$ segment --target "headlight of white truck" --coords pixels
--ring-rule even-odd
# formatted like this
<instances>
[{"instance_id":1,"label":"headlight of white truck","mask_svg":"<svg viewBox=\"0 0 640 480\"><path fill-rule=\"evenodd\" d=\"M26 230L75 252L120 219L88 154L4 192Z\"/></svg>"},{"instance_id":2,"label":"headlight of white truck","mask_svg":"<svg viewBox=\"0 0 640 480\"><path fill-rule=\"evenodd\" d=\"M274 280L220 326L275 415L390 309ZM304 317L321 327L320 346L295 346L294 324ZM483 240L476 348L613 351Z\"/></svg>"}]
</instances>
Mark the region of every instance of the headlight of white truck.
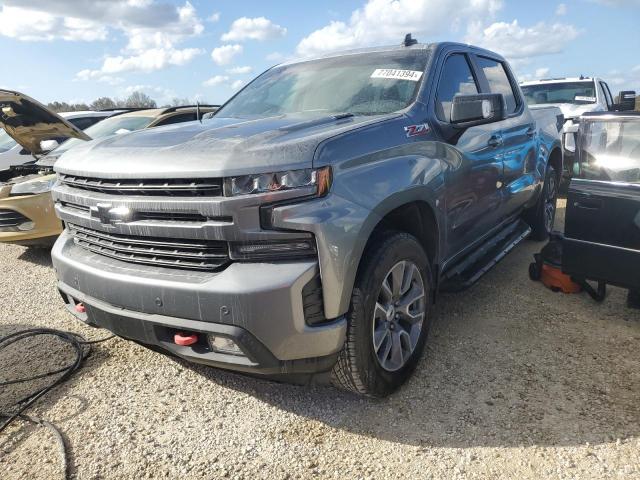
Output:
<instances>
[{"instance_id":1,"label":"headlight of white truck","mask_svg":"<svg viewBox=\"0 0 640 480\"><path fill-rule=\"evenodd\" d=\"M10 193L11 196L15 196L37 194L45 193L51 191L56 182L55 176L54 178L38 180L28 181L15 184L12 187Z\"/></svg>"},{"instance_id":2,"label":"headlight of white truck","mask_svg":"<svg viewBox=\"0 0 640 480\"><path fill-rule=\"evenodd\" d=\"M303 194L309 193L313 195L322 196L328 192L331 184L331 172L330 167L325 167L318 169L303 169L269 173L231 177L225 179L225 196L234 196L264 193L300 189Z\"/></svg>"}]
</instances>

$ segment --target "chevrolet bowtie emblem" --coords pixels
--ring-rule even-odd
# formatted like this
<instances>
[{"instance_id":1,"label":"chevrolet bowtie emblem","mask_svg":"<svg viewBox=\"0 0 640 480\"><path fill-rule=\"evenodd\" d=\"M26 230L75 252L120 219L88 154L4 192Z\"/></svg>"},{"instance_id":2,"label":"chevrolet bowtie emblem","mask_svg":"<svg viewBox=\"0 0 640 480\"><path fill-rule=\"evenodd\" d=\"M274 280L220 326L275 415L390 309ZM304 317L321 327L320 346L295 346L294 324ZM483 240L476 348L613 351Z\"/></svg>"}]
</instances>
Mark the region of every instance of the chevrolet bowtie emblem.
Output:
<instances>
[{"instance_id":1,"label":"chevrolet bowtie emblem","mask_svg":"<svg viewBox=\"0 0 640 480\"><path fill-rule=\"evenodd\" d=\"M109 225L124 222L130 220L132 216L132 210L125 206L115 207L111 204L99 203L95 206L90 207L90 214L92 218L99 219L102 224Z\"/></svg>"}]
</instances>

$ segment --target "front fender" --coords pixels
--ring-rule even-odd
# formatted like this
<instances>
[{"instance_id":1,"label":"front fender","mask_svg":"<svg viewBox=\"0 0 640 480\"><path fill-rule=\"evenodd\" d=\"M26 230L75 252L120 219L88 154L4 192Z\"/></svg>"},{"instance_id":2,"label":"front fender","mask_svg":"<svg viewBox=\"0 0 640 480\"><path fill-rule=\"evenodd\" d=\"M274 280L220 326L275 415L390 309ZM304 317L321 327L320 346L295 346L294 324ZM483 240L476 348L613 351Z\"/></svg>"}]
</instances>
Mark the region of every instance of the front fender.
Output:
<instances>
[{"instance_id":1,"label":"front fender","mask_svg":"<svg viewBox=\"0 0 640 480\"><path fill-rule=\"evenodd\" d=\"M316 236L323 290L325 312L326 318L336 318L347 311L361 258L371 234L383 218L390 212L406 204L419 201L428 203L434 211L438 211L439 197L444 187L441 162L435 159L412 155L368 162L347 162L334 168L335 177L331 192L327 197L285 206L275 207L272 212L273 227L311 232Z\"/></svg>"}]
</instances>

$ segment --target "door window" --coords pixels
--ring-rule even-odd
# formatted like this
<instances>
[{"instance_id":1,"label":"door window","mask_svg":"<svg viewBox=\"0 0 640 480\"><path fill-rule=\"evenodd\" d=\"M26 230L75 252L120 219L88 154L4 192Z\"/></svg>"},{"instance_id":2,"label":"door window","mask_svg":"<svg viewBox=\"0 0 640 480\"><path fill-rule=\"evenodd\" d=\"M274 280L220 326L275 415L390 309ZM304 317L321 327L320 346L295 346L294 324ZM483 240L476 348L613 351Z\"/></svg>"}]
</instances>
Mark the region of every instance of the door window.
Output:
<instances>
[{"instance_id":1,"label":"door window","mask_svg":"<svg viewBox=\"0 0 640 480\"><path fill-rule=\"evenodd\" d=\"M451 109L454 96L459 95L468 95L477 94L479 91L475 80L468 62L464 54L453 54L446 59L440 79L436 97L436 114L438 119L446 122L450 122L451 116Z\"/></svg>"},{"instance_id":2,"label":"door window","mask_svg":"<svg viewBox=\"0 0 640 480\"><path fill-rule=\"evenodd\" d=\"M477 60L478 65L482 70L487 80L489 87L491 93L496 93L503 94L505 101L506 109L508 114L514 113L518 106L518 97L515 93L513 87L513 83L510 79L502 63L492 59L484 57L478 57Z\"/></svg>"},{"instance_id":3,"label":"door window","mask_svg":"<svg viewBox=\"0 0 640 480\"><path fill-rule=\"evenodd\" d=\"M189 113L184 113L171 116L162 120L155 125L157 126L162 126L179 123L196 120L196 112L191 112Z\"/></svg>"},{"instance_id":4,"label":"door window","mask_svg":"<svg viewBox=\"0 0 640 480\"><path fill-rule=\"evenodd\" d=\"M82 117L80 118L69 119L68 121L81 130L84 130L89 127L93 125L99 121L107 117Z\"/></svg>"}]
</instances>

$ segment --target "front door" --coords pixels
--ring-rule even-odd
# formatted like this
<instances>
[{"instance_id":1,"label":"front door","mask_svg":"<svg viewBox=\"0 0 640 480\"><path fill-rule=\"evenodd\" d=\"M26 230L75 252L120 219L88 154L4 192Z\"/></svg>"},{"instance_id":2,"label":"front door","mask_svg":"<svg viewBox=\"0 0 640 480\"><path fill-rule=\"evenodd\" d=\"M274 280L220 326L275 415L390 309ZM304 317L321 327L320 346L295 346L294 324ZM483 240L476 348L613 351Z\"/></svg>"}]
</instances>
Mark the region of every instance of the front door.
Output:
<instances>
[{"instance_id":1,"label":"front door","mask_svg":"<svg viewBox=\"0 0 640 480\"><path fill-rule=\"evenodd\" d=\"M446 197L447 247L446 257L452 258L474 242L479 240L494 227L499 220L501 197L500 190L502 179L502 136L494 124L475 126L467 129L460 135L456 135L450 123L452 102L455 95L463 95L476 94L480 92L479 84L472 70L468 56L464 53L453 52L444 57L435 97L435 114L446 141L441 146L444 150L441 155L448 167L446 175L447 191Z\"/></svg>"},{"instance_id":2,"label":"front door","mask_svg":"<svg viewBox=\"0 0 640 480\"><path fill-rule=\"evenodd\" d=\"M571 182L568 194L565 227L566 240L563 255L563 270L577 277L604 281L608 283L628 288L640 289L640 116L618 115L607 114L606 116L588 116L583 119L578 134L578 157L579 173Z\"/></svg>"}]
</instances>

